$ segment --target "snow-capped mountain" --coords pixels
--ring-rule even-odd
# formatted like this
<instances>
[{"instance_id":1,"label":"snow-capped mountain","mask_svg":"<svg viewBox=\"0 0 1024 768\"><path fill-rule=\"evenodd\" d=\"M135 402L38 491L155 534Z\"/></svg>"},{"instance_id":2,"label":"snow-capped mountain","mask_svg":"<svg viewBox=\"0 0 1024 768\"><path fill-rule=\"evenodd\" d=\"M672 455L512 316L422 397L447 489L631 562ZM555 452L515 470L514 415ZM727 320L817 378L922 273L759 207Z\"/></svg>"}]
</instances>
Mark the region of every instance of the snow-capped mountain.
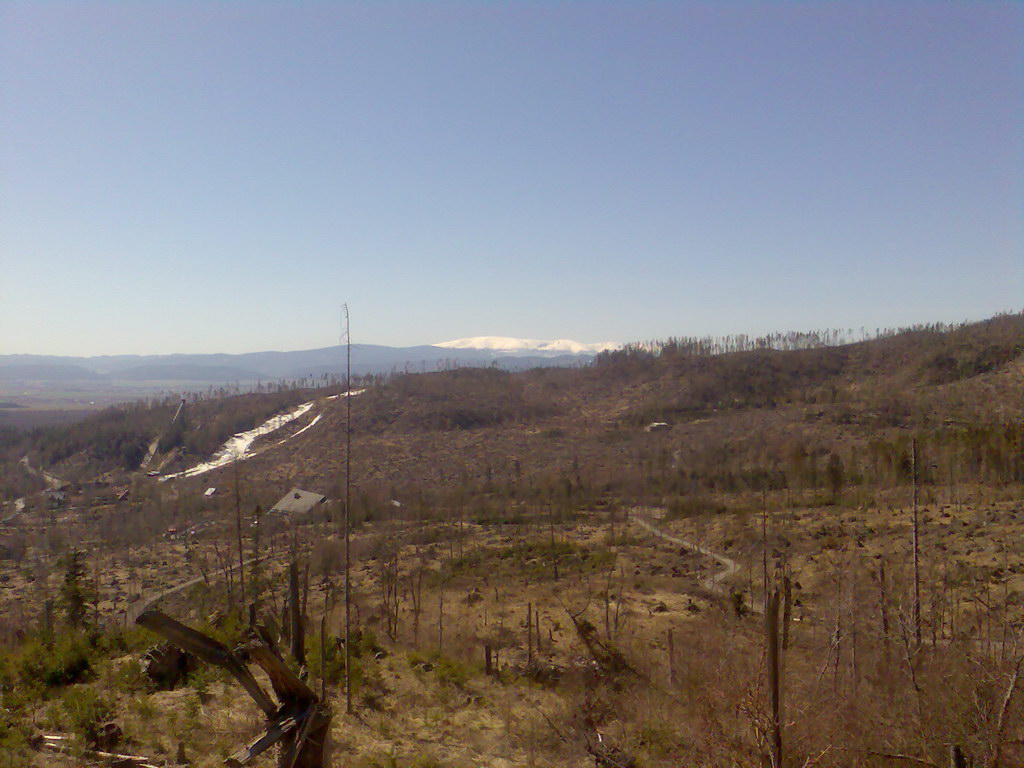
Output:
<instances>
[{"instance_id":1,"label":"snow-capped mountain","mask_svg":"<svg viewBox=\"0 0 1024 768\"><path fill-rule=\"evenodd\" d=\"M434 344L433 346L452 349L473 350L481 350L503 355L516 356L524 355L535 356L585 355L593 355L606 350L620 348L622 344L614 342L583 343L567 339L545 340L492 336L482 336L452 340Z\"/></svg>"},{"instance_id":2,"label":"snow-capped mountain","mask_svg":"<svg viewBox=\"0 0 1024 768\"><path fill-rule=\"evenodd\" d=\"M176 387L186 383L252 382L279 379L317 378L326 375L340 376L345 368L345 348L336 346L310 350L232 354L125 355L89 357L72 357L29 355L0 355L0 386L27 382L88 383L101 390L117 385L153 386L154 382ZM458 366L495 366L507 370L520 370L541 366L573 366L588 363L598 352L621 347L617 342L582 343L567 339L545 340L482 336L413 347L393 347L355 343L352 348L352 372L358 375L397 372L426 372Z\"/></svg>"}]
</instances>

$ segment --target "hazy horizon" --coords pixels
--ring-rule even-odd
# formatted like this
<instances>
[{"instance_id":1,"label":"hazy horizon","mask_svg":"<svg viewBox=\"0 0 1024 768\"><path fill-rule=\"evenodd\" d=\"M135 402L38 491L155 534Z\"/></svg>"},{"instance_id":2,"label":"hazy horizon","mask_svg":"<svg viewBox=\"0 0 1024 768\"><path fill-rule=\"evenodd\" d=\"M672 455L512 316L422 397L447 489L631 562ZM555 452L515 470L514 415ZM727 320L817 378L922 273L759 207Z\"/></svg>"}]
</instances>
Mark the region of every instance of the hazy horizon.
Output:
<instances>
[{"instance_id":1,"label":"hazy horizon","mask_svg":"<svg viewBox=\"0 0 1024 768\"><path fill-rule=\"evenodd\" d=\"M344 341L335 341L334 343L322 345L318 347L297 347L290 349L255 348L240 351L218 350L210 352L193 352L186 350L178 350L170 352L164 352L100 353L93 355L87 355L39 352L27 352L8 353L0 350L0 356L15 356L20 355L50 357L112 357L135 356L141 357L171 355L240 355L264 353L282 353L297 352L343 346ZM426 346L443 346L453 339L439 342L426 342L403 345L384 345L373 342L353 342L353 347L366 346L386 346L398 348L412 348ZM579 342L585 344L602 342ZM543 341L555 341L558 339L542 340ZM621 344L630 342L615 342Z\"/></svg>"},{"instance_id":2,"label":"hazy horizon","mask_svg":"<svg viewBox=\"0 0 1024 768\"><path fill-rule=\"evenodd\" d=\"M756 332L740 331L733 333L690 334L685 332L611 342L607 340L600 342L562 337L555 339L538 340L521 337L507 337L513 339L551 342L561 340L573 341L585 345L594 345L604 343L620 346L631 344L665 341L671 338L691 337L702 338L721 338L740 335L754 339L774 334L823 332L828 331L848 333L856 341L862 336L872 338L882 331L903 329L923 325L953 325L986 321L1000 315L1024 312L1024 308L1018 307L999 311L983 317L933 318L921 319L901 326L847 326L825 325L814 328L780 328L764 329ZM198 352L181 349L169 352L104 352L88 355L75 353L21 352L10 353L0 350L0 356L79 357L87 358L104 357L135 357L221 355L233 356L266 353L290 353L344 346L344 341L337 340L333 342L315 347L274 348L258 347L238 351L225 349ZM430 346L445 347L449 342L475 338L489 338L494 335L481 334L477 336L434 342L426 342L397 345L388 345L370 341L353 343L354 349L360 346L389 347L398 349ZM456 352L460 347L448 347ZM486 347L473 347L482 350Z\"/></svg>"}]
</instances>

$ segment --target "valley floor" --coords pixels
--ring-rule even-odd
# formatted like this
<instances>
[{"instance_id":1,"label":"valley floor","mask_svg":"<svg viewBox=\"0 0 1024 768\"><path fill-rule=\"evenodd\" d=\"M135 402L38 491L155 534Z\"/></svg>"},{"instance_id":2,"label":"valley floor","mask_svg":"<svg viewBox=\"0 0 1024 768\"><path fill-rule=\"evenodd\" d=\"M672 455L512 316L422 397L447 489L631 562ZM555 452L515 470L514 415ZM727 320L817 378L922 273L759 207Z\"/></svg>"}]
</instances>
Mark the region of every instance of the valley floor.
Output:
<instances>
[{"instance_id":1,"label":"valley floor","mask_svg":"<svg viewBox=\"0 0 1024 768\"><path fill-rule=\"evenodd\" d=\"M1024 520L1020 502L931 504L922 509L923 643L915 646L911 616L907 508L786 507L780 495L759 512L759 496L722 498L729 510L674 518L657 509L601 509L560 518L540 514L504 524L398 519L363 525L353 539L354 620L360 628L354 715L346 715L337 640L343 633L340 542L336 523L313 522L266 539L267 558L247 576L265 614L281 616L285 567L293 534L308 570L311 681L319 683L319 620L325 616L327 689L334 708L334 766L591 766L761 765L771 724L765 688L764 570L773 589L792 585L786 627L785 730L789 764L889 766L902 754L938 765L951 743L990 758L998 720L1004 766L1023 758L1024 715L1015 689L999 721L999 705L1021 660L1020 612L1024 555L1018 545ZM262 717L231 680L207 669L183 689L152 693L137 677L138 650L99 662L97 677L46 700L28 719L35 730L73 732L76 689L93 690L125 733L122 750L169 760L180 740L195 766L214 766L259 731ZM189 624L204 626L212 610L223 609L227 585L237 579L214 536L192 542L165 541L137 550L104 576L119 588L144 573L145 592L190 579L189 586L161 599L160 608ZM99 603L100 611L115 621L123 601L108 592ZM493 674L485 674L485 647L492 651ZM49 754L36 764L57 765L60 759Z\"/></svg>"}]
</instances>

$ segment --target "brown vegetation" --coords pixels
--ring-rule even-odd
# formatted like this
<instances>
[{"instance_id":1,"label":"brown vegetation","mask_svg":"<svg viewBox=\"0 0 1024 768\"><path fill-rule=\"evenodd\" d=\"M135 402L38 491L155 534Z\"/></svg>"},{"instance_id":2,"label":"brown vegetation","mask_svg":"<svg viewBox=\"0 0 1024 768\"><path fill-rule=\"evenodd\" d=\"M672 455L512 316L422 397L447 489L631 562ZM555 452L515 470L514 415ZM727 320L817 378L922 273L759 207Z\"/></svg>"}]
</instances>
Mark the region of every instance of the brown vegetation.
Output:
<instances>
[{"instance_id":1,"label":"brown vegetation","mask_svg":"<svg viewBox=\"0 0 1024 768\"><path fill-rule=\"evenodd\" d=\"M801 338L713 343L682 340L604 355L593 368L508 374L484 369L373 380L353 401L353 714L345 716L341 520L344 408L339 400L318 400L319 424L239 466L166 483L125 474L126 498L92 504L80 486L61 507L35 498L2 534L6 557L0 564L4 719L0 760L44 762L27 744L38 732L76 734L83 747L109 721L121 728L123 750L170 760L179 741L194 765L218 765L260 722L228 676L201 669L174 691L153 691L138 665L147 642L124 618L170 586L159 606L232 646L243 639L249 603L276 621L283 644L294 606L309 630L304 651L311 689L323 682L334 705L334 766L761 766L1019 765L1024 763L1023 638L1024 508L1022 317L1014 315L959 329L922 329L834 348ZM27 494L40 486L17 462L26 453L56 475L83 478L91 465L108 471L104 450L89 443L111 423L150 436L168 414L158 408L101 420L69 435L68 447L10 451L11 488ZM261 513L293 486L319 490L335 500L305 520L279 520ZM254 424L283 402L251 398L224 402L224 414L248 412ZM286 562L297 552L301 598L285 588ZM920 557L916 577L911 554L916 508ZM671 423L669 431L644 432L654 419ZM205 487L228 489L206 499Z\"/></svg>"}]
</instances>

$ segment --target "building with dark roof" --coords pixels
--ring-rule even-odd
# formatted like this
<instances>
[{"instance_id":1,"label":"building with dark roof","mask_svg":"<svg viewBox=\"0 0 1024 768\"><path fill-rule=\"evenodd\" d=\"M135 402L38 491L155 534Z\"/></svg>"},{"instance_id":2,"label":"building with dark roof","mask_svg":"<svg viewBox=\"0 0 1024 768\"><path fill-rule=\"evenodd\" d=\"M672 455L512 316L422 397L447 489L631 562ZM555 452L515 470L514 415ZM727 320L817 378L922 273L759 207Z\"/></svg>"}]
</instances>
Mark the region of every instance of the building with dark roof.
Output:
<instances>
[{"instance_id":1,"label":"building with dark roof","mask_svg":"<svg viewBox=\"0 0 1024 768\"><path fill-rule=\"evenodd\" d=\"M270 513L289 515L297 515L307 513L326 501L326 497L316 493L293 488L270 509Z\"/></svg>"}]
</instances>

